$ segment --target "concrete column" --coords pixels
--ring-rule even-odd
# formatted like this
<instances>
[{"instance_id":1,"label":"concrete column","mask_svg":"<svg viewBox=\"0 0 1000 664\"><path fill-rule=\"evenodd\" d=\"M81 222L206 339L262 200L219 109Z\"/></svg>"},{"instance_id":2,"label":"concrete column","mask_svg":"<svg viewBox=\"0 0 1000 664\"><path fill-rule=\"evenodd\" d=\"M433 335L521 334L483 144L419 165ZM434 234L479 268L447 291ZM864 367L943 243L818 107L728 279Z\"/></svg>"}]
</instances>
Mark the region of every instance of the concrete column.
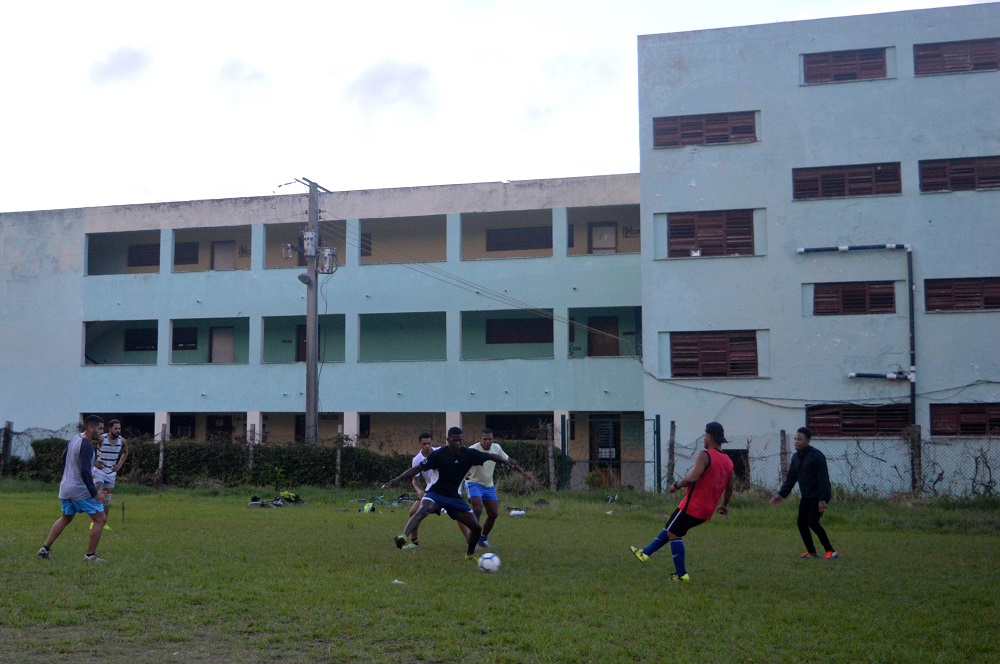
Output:
<instances>
[{"instance_id":1,"label":"concrete column","mask_svg":"<svg viewBox=\"0 0 1000 664\"><path fill-rule=\"evenodd\" d=\"M446 217L446 237L447 241L446 250L446 259L448 263L457 263L461 261L461 214L448 214Z\"/></svg>"},{"instance_id":2,"label":"concrete column","mask_svg":"<svg viewBox=\"0 0 1000 664\"><path fill-rule=\"evenodd\" d=\"M260 364L262 361L262 348L263 328L264 322L262 317L256 316L250 316L249 321L248 346L248 364Z\"/></svg>"},{"instance_id":3,"label":"concrete column","mask_svg":"<svg viewBox=\"0 0 1000 664\"><path fill-rule=\"evenodd\" d=\"M156 412L154 415L154 437L158 440L165 426L169 437L169 430L170 420L168 412Z\"/></svg>"},{"instance_id":4,"label":"concrete column","mask_svg":"<svg viewBox=\"0 0 1000 664\"><path fill-rule=\"evenodd\" d=\"M346 437L348 437L352 445L356 443L360 428L360 420L358 412L344 412L344 420L342 433Z\"/></svg>"},{"instance_id":5,"label":"concrete column","mask_svg":"<svg viewBox=\"0 0 1000 664\"><path fill-rule=\"evenodd\" d=\"M173 229L160 229L160 274L170 274L173 270L174 248L173 233Z\"/></svg>"},{"instance_id":6,"label":"concrete column","mask_svg":"<svg viewBox=\"0 0 1000 664\"><path fill-rule=\"evenodd\" d=\"M346 238L347 238L345 251L344 262L345 267L360 265L360 248L361 228L360 219L345 219Z\"/></svg>"},{"instance_id":7,"label":"concrete column","mask_svg":"<svg viewBox=\"0 0 1000 664\"><path fill-rule=\"evenodd\" d=\"M166 366L170 364L171 350L172 324L170 318L158 318L157 366Z\"/></svg>"},{"instance_id":8,"label":"concrete column","mask_svg":"<svg viewBox=\"0 0 1000 664\"><path fill-rule=\"evenodd\" d=\"M446 312L446 358L449 363L458 363L461 359L461 338L462 330L461 311L450 310Z\"/></svg>"},{"instance_id":9,"label":"concrete column","mask_svg":"<svg viewBox=\"0 0 1000 664\"><path fill-rule=\"evenodd\" d=\"M262 442L263 424L263 413L258 411L248 411L246 414L246 432L248 439L250 436L252 428L255 436L254 442L258 443Z\"/></svg>"},{"instance_id":10,"label":"concrete column","mask_svg":"<svg viewBox=\"0 0 1000 664\"><path fill-rule=\"evenodd\" d=\"M553 208L552 213L552 233L553 255L554 258L566 257L568 253L568 213L567 208Z\"/></svg>"},{"instance_id":11,"label":"concrete column","mask_svg":"<svg viewBox=\"0 0 1000 664\"><path fill-rule=\"evenodd\" d=\"M355 311L345 311L345 354L344 361L348 364L357 364L360 353L360 325L359 314Z\"/></svg>"},{"instance_id":12,"label":"concrete column","mask_svg":"<svg viewBox=\"0 0 1000 664\"><path fill-rule=\"evenodd\" d=\"M569 358L569 326L568 322L569 316L569 311L567 307L553 307L553 359L558 362L567 362Z\"/></svg>"},{"instance_id":13,"label":"concrete column","mask_svg":"<svg viewBox=\"0 0 1000 664\"><path fill-rule=\"evenodd\" d=\"M265 257L265 228L263 224L255 224L251 226L251 256L250 267L251 271L260 270L264 269Z\"/></svg>"},{"instance_id":14,"label":"concrete column","mask_svg":"<svg viewBox=\"0 0 1000 664\"><path fill-rule=\"evenodd\" d=\"M447 430L453 427L462 427L462 412L445 412L445 435L447 435Z\"/></svg>"}]
</instances>

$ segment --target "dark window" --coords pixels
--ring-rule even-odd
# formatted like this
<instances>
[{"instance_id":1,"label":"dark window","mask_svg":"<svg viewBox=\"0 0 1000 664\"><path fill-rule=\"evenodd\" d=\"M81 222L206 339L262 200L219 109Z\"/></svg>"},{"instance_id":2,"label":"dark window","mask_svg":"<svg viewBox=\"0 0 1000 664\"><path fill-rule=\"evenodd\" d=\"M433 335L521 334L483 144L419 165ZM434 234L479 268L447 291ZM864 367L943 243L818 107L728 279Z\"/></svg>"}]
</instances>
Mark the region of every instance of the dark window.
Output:
<instances>
[{"instance_id":1,"label":"dark window","mask_svg":"<svg viewBox=\"0 0 1000 664\"><path fill-rule=\"evenodd\" d=\"M910 408L908 404L892 404L871 406L848 404L806 406L806 425L816 437L852 437L899 436L910 424Z\"/></svg>"},{"instance_id":2,"label":"dark window","mask_svg":"<svg viewBox=\"0 0 1000 664\"><path fill-rule=\"evenodd\" d=\"M756 128L756 113L751 111L726 113L661 117L653 119L654 147L678 147L692 145L709 145L753 142L757 141Z\"/></svg>"},{"instance_id":3,"label":"dark window","mask_svg":"<svg viewBox=\"0 0 1000 664\"><path fill-rule=\"evenodd\" d=\"M372 256L372 233L360 233L360 256L364 257L368 257Z\"/></svg>"},{"instance_id":4,"label":"dark window","mask_svg":"<svg viewBox=\"0 0 1000 664\"><path fill-rule=\"evenodd\" d=\"M159 244L142 244L128 246L127 267L142 267L159 266Z\"/></svg>"},{"instance_id":5,"label":"dark window","mask_svg":"<svg viewBox=\"0 0 1000 664\"><path fill-rule=\"evenodd\" d=\"M1000 436L1000 403L986 403L930 404L930 412L931 434L938 436Z\"/></svg>"},{"instance_id":6,"label":"dark window","mask_svg":"<svg viewBox=\"0 0 1000 664\"><path fill-rule=\"evenodd\" d=\"M814 289L814 315L838 315L895 313L894 282L846 282L844 283L816 283Z\"/></svg>"},{"instance_id":7,"label":"dark window","mask_svg":"<svg viewBox=\"0 0 1000 664\"><path fill-rule=\"evenodd\" d=\"M793 199L798 200L892 194L901 194L901 175L899 162L888 163L793 169Z\"/></svg>"},{"instance_id":8,"label":"dark window","mask_svg":"<svg viewBox=\"0 0 1000 664\"><path fill-rule=\"evenodd\" d=\"M575 238L575 229L574 224L568 224L567 233L567 248L574 248Z\"/></svg>"},{"instance_id":9,"label":"dark window","mask_svg":"<svg viewBox=\"0 0 1000 664\"><path fill-rule=\"evenodd\" d=\"M913 46L914 62L914 71L916 76L984 71L995 71L1000 69L1000 38L939 43L917 44Z\"/></svg>"},{"instance_id":10,"label":"dark window","mask_svg":"<svg viewBox=\"0 0 1000 664\"><path fill-rule=\"evenodd\" d=\"M553 329L552 320L545 318L527 318L486 319L486 344L515 344L538 343L553 343Z\"/></svg>"},{"instance_id":11,"label":"dark window","mask_svg":"<svg viewBox=\"0 0 1000 664\"><path fill-rule=\"evenodd\" d=\"M305 362L307 354L307 326L304 324L296 326L295 359L296 362Z\"/></svg>"},{"instance_id":12,"label":"dark window","mask_svg":"<svg viewBox=\"0 0 1000 664\"><path fill-rule=\"evenodd\" d=\"M175 246L174 265L195 265L199 263L199 242L177 242Z\"/></svg>"},{"instance_id":13,"label":"dark window","mask_svg":"<svg viewBox=\"0 0 1000 664\"><path fill-rule=\"evenodd\" d=\"M948 311L987 310L1000 309L1000 277L984 277L986 278L932 279L925 280L925 311Z\"/></svg>"},{"instance_id":14,"label":"dark window","mask_svg":"<svg viewBox=\"0 0 1000 664\"><path fill-rule=\"evenodd\" d=\"M693 250L700 250L700 256L754 255L753 210L726 210L720 211L668 213L668 257L673 258L691 256Z\"/></svg>"},{"instance_id":15,"label":"dark window","mask_svg":"<svg viewBox=\"0 0 1000 664\"><path fill-rule=\"evenodd\" d=\"M490 252L497 251L512 251L546 249L552 249L552 234L550 226L537 226L533 227L486 229L486 251Z\"/></svg>"},{"instance_id":16,"label":"dark window","mask_svg":"<svg viewBox=\"0 0 1000 664\"><path fill-rule=\"evenodd\" d=\"M173 331L173 342L172 346L173 350L196 350L198 346L198 327L176 327Z\"/></svg>"},{"instance_id":17,"label":"dark window","mask_svg":"<svg viewBox=\"0 0 1000 664\"><path fill-rule=\"evenodd\" d=\"M196 415L192 413L170 413L170 438L193 438L196 428Z\"/></svg>"},{"instance_id":18,"label":"dark window","mask_svg":"<svg viewBox=\"0 0 1000 664\"><path fill-rule=\"evenodd\" d=\"M921 192L954 191L994 189L1000 188L1000 156L980 157L919 161L920 187Z\"/></svg>"},{"instance_id":19,"label":"dark window","mask_svg":"<svg viewBox=\"0 0 1000 664\"><path fill-rule=\"evenodd\" d=\"M358 439L368 439L371 435L371 414L367 413L360 413L358 417L359 419Z\"/></svg>"},{"instance_id":20,"label":"dark window","mask_svg":"<svg viewBox=\"0 0 1000 664\"><path fill-rule=\"evenodd\" d=\"M804 80L805 84L813 84L870 79L879 79L886 78L886 53L885 48L854 50L807 54L803 56Z\"/></svg>"},{"instance_id":21,"label":"dark window","mask_svg":"<svg viewBox=\"0 0 1000 664\"><path fill-rule=\"evenodd\" d=\"M128 352L133 351L156 351L158 346L158 330L155 328L145 328L141 329L124 329L124 351Z\"/></svg>"},{"instance_id":22,"label":"dark window","mask_svg":"<svg viewBox=\"0 0 1000 664\"><path fill-rule=\"evenodd\" d=\"M758 375L756 331L745 331L670 333L672 377L745 377Z\"/></svg>"}]
</instances>

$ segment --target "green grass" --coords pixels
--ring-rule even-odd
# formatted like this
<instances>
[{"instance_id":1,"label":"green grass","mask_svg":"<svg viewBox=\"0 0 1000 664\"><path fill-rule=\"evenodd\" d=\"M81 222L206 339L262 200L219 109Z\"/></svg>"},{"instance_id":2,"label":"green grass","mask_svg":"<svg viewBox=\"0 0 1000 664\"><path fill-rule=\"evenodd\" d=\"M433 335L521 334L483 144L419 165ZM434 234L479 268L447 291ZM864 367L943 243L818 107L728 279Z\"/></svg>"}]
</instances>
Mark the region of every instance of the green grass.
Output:
<instances>
[{"instance_id":1,"label":"green grass","mask_svg":"<svg viewBox=\"0 0 1000 664\"><path fill-rule=\"evenodd\" d=\"M420 551L398 551L391 543L407 518L403 507L365 515L348 500L364 493L302 488L307 505L265 510L244 507L252 492L267 495L267 490L160 490L120 486L100 552L110 562L100 567L82 561L88 519L79 516L54 546L51 561L34 556L59 510L54 487L8 481L1 482L0 549L4 588L0 594L0 654L11 662L199 662L653 662L676 661L777 662L976 662L995 661L1000 648L996 551L998 523L996 500L968 503L836 502L823 522L843 557L835 562L795 560L802 549L795 526L795 500L771 509L760 498L737 498L729 518L717 517L686 537L691 584L671 583L672 562L666 549L643 566L629 552L628 545L648 543L674 504L666 497L632 494L611 506L588 496L546 495L547 507L531 508L534 498L502 500L501 507L529 507L526 517L502 516L490 540L504 564L499 574L485 575L463 559L464 547L450 519L433 517L423 522Z\"/></svg>"}]
</instances>

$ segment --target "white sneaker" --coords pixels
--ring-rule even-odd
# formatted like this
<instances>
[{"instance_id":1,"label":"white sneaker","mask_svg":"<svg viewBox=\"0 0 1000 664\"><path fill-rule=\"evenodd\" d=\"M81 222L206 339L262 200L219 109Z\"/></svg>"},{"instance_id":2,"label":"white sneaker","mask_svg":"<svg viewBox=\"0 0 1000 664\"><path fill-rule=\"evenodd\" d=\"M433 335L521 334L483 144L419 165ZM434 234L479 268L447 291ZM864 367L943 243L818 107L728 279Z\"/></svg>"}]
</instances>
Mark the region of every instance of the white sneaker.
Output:
<instances>
[{"instance_id":1,"label":"white sneaker","mask_svg":"<svg viewBox=\"0 0 1000 664\"><path fill-rule=\"evenodd\" d=\"M99 556L95 553L93 554L86 554L84 558L85 562L94 562L103 563L108 562Z\"/></svg>"},{"instance_id":2,"label":"white sneaker","mask_svg":"<svg viewBox=\"0 0 1000 664\"><path fill-rule=\"evenodd\" d=\"M38 550L37 556L43 559L50 559L50 550L43 546Z\"/></svg>"}]
</instances>

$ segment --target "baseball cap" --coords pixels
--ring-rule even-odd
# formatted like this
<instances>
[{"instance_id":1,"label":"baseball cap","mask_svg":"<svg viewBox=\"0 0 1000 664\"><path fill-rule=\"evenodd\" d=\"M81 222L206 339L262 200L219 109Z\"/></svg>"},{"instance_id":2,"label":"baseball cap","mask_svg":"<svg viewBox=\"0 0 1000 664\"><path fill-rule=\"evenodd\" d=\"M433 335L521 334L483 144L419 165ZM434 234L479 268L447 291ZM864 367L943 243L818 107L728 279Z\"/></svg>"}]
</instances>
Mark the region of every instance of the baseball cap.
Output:
<instances>
[{"instance_id":1,"label":"baseball cap","mask_svg":"<svg viewBox=\"0 0 1000 664\"><path fill-rule=\"evenodd\" d=\"M717 444L722 445L728 444L724 434L724 427L718 422L709 422L705 428L705 432L712 435Z\"/></svg>"}]
</instances>

